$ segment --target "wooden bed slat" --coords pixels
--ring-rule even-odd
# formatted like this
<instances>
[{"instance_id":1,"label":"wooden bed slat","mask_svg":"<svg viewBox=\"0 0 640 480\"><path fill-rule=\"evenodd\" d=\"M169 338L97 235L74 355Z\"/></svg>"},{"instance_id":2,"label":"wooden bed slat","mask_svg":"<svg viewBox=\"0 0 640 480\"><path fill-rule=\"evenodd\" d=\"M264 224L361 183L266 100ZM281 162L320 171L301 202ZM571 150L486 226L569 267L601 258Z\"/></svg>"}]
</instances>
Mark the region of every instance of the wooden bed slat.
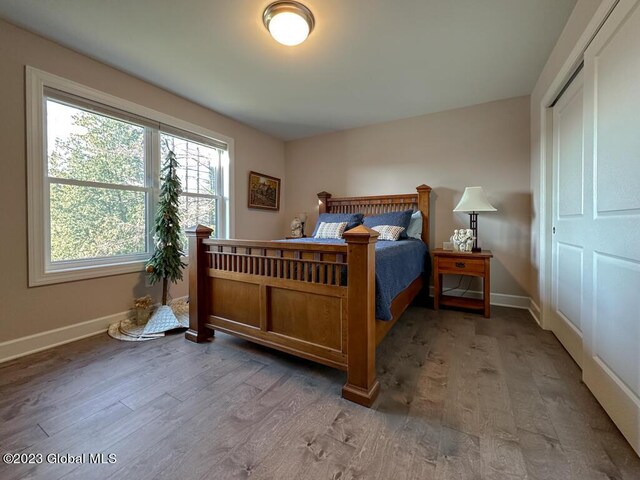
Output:
<instances>
[{"instance_id":1,"label":"wooden bed slat","mask_svg":"<svg viewBox=\"0 0 640 480\"><path fill-rule=\"evenodd\" d=\"M417 193L370 196L350 197L333 197L329 192L322 192L318 193L319 205L319 213L364 213L366 216L411 209L417 211L421 211L423 216L423 226L422 239L428 245L430 238L429 220L430 210L430 197L431 187L423 184L416 188Z\"/></svg>"}]
</instances>

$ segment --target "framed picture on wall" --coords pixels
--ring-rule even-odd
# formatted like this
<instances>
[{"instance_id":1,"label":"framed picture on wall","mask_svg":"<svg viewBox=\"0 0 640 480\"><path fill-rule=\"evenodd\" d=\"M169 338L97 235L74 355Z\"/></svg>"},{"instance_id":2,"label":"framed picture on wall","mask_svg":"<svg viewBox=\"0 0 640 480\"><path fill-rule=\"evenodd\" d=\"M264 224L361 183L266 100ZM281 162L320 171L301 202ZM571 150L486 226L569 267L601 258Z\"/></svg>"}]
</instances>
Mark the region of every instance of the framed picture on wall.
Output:
<instances>
[{"instance_id":1,"label":"framed picture on wall","mask_svg":"<svg viewBox=\"0 0 640 480\"><path fill-rule=\"evenodd\" d=\"M249 177L248 200L248 208L272 210L278 211L280 206L280 189L281 179L252 171L249 171Z\"/></svg>"}]
</instances>

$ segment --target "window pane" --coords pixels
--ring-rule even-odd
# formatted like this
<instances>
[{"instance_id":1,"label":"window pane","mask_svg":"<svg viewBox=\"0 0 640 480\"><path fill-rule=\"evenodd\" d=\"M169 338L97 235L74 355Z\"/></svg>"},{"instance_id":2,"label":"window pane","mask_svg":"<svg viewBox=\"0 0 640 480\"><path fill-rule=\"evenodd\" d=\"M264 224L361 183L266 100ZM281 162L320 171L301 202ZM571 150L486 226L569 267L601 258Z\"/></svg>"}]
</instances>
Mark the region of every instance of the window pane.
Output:
<instances>
[{"instance_id":1,"label":"window pane","mask_svg":"<svg viewBox=\"0 0 640 480\"><path fill-rule=\"evenodd\" d=\"M144 145L145 128L73 107L48 99L46 104L47 108L47 129L48 175L51 177L127 185L144 186L145 174Z\"/></svg>"},{"instance_id":2,"label":"window pane","mask_svg":"<svg viewBox=\"0 0 640 480\"><path fill-rule=\"evenodd\" d=\"M51 243L51 262L143 253L147 251L145 239L146 234L145 223L145 192L118 190L59 184L50 184Z\"/></svg>"},{"instance_id":3,"label":"window pane","mask_svg":"<svg viewBox=\"0 0 640 480\"><path fill-rule=\"evenodd\" d=\"M163 163L170 149L174 152L179 164L178 174L182 183L183 192L205 194L212 195L216 194L218 159L218 150L212 147L204 145L167 134L162 132L161 137L162 159Z\"/></svg>"},{"instance_id":4,"label":"window pane","mask_svg":"<svg viewBox=\"0 0 640 480\"><path fill-rule=\"evenodd\" d=\"M185 252L188 246L188 243L184 234L185 229L200 224L213 229L212 237L216 237L216 199L210 198L180 196L180 200L179 213L181 221L182 231L182 239Z\"/></svg>"}]
</instances>

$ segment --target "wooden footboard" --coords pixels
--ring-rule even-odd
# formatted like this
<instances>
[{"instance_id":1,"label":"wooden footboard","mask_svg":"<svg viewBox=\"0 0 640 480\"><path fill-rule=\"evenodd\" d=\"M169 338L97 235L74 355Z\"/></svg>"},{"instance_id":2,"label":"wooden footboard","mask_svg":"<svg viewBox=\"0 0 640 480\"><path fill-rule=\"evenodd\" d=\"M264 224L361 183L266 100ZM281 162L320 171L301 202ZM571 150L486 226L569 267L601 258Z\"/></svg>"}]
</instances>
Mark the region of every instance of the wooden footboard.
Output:
<instances>
[{"instance_id":1,"label":"wooden footboard","mask_svg":"<svg viewBox=\"0 0 640 480\"><path fill-rule=\"evenodd\" d=\"M324 244L210 239L211 229L200 226L188 230L190 259L190 326L185 338L197 342L207 341L218 330L308 359L347 371L347 383L343 389L343 397L364 405L371 405L379 389L375 373L376 322L375 317L375 243L378 233L361 225L345 234L346 244Z\"/></svg>"}]
</instances>

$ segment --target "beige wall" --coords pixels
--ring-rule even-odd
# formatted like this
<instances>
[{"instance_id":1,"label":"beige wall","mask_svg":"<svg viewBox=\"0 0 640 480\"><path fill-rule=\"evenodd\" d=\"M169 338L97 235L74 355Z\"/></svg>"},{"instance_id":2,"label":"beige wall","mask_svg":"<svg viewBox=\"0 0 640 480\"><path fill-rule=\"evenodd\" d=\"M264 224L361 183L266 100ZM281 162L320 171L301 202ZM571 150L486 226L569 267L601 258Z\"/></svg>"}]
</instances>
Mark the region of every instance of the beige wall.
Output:
<instances>
[{"instance_id":1,"label":"beige wall","mask_svg":"<svg viewBox=\"0 0 640 480\"><path fill-rule=\"evenodd\" d=\"M145 288L143 274L130 274L34 288L27 288L27 229L25 129L25 65L29 65L227 135L235 139L235 189L236 207L235 218L236 238L275 238L282 232L285 214L250 210L246 208L248 170L254 170L284 178L284 146L283 142L103 64L0 20L0 161L2 176L0 192L0 267L0 342L124 311L130 308L133 298L150 292L157 295L157 289ZM175 296L187 294L183 285L171 290Z\"/></svg>"},{"instance_id":2,"label":"beige wall","mask_svg":"<svg viewBox=\"0 0 640 480\"><path fill-rule=\"evenodd\" d=\"M317 215L317 192L325 190L336 196L386 194L411 192L422 182L432 186L432 245L439 246L451 235L454 229L468 226L468 215L452 213L466 186L482 185L498 212L481 214L479 221L480 245L493 250L495 257L492 264L492 292L497 293L529 296L531 290L530 237L531 205L529 170L529 97L520 97L475 106L313 137L286 143L286 220L292 219L296 212L307 211L311 214L309 229L313 228Z\"/></svg>"},{"instance_id":3,"label":"beige wall","mask_svg":"<svg viewBox=\"0 0 640 480\"><path fill-rule=\"evenodd\" d=\"M235 139L235 226L237 238L279 238L286 232L289 221L297 211L310 211L309 230L314 224L317 212L316 193L324 189L336 195L348 195L411 192L420 183L433 186L432 245L439 245L451 235L453 229L468 226L468 215L451 213L465 186L482 185L499 212L480 216L480 238L482 246L494 250L492 292L528 296L531 292L530 235L531 205L529 170L529 97L523 97L334 133L285 143L138 79L0 20L0 104L3 187L0 191L0 213L1 237L0 260L4 273L0 280L0 342L73 324L127 310L133 298L148 293L158 294L158 290L145 287L143 274L123 275L34 288L27 288L27 240L24 66L30 65L227 135ZM247 210L247 173L250 169L284 178L281 213ZM187 294L183 284L172 289L174 296Z\"/></svg>"},{"instance_id":4,"label":"beige wall","mask_svg":"<svg viewBox=\"0 0 640 480\"><path fill-rule=\"evenodd\" d=\"M545 156L547 147L541 144L542 137L541 126L546 107L550 104L550 99L543 99L548 92L553 97L558 93L572 72L574 60L570 58L573 50L577 48L584 48L590 39L593 32L585 32L589 24L594 21L594 16L604 2L600 0L578 0L575 7L545 65L531 95L531 159L532 223L531 255L532 263L532 298L542 309L544 314L544 306L541 297L541 251L543 247L542 226L541 222L544 207L541 195L541 175L544 174L546 179L550 182L550 171L541 164ZM578 47L578 43L583 43L583 47ZM543 318L543 327L545 322Z\"/></svg>"}]
</instances>

